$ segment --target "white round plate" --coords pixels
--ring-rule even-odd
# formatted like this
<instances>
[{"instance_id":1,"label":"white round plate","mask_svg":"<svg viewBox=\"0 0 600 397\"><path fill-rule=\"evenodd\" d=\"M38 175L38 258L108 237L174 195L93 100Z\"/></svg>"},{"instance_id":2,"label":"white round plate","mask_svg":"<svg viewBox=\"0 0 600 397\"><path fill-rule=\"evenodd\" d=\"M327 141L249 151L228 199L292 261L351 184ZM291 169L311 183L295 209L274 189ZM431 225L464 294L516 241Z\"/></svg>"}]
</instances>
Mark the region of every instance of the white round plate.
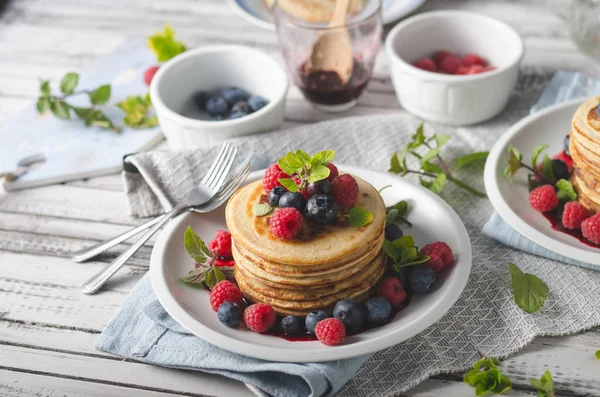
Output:
<instances>
[{"instance_id":1,"label":"white round plate","mask_svg":"<svg viewBox=\"0 0 600 397\"><path fill-rule=\"evenodd\" d=\"M437 240L445 241L452 247L457 259L453 267L441 273L436 282L435 290L430 294L414 296L410 304L397 315L390 323L347 338L344 346L328 347L317 341L306 341L292 342L276 336L257 334L248 330L227 328L219 322L209 303L209 293L203 289L186 285L178 280L193 268L194 262L185 251L183 243L184 232L188 225L206 242L213 237L216 230L226 228L224 216L224 206L208 214L188 213L171 222L161 234L152 252L150 266L152 285L159 300L167 312L184 327L192 333L214 345L239 354L266 360L286 362L321 362L348 358L375 352L399 343L424 330L441 318L452 306L461 294L467 282L471 266L471 247L467 231L458 216L442 199L421 187L385 173L375 172L348 166L337 166L343 170L365 179L378 189L388 185L393 185L381 193L388 206L404 199L410 204L408 217L414 226L407 231L413 236L418 247ZM263 170L250 174L249 182L262 178Z\"/></svg>"},{"instance_id":2,"label":"white round plate","mask_svg":"<svg viewBox=\"0 0 600 397\"><path fill-rule=\"evenodd\" d=\"M263 28L272 30L275 28L273 18L270 11L263 0L229 0L230 4L243 18L252 23ZM387 24L402 18L408 15L422 5L427 0L383 0L382 8L383 18L383 23Z\"/></svg>"},{"instance_id":3,"label":"white round plate","mask_svg":"<svg viewBox=\"0 0 600 397\"><path fill-rule=\"evenodd\" d=\"M571 129L571 121L576 109L588 98L580 98L561 104L555 105L525 118L516 124L500 138L491 151L486 163L484 174L485 186L489 199L500 216L516 230L524 236L545 248L565 257L591 264L600 264L600 249L584 244L574 237L552 229L550 222L540 213L532 209L528 202L527 170L519 170L511 182L503 175L508 159L508 148L511 144L523 153L523 161L528 163L533 148L540 144L548 144L549 148L545 151L550 157L564 150L564 139Z\"/></svg>"}]
</instances>

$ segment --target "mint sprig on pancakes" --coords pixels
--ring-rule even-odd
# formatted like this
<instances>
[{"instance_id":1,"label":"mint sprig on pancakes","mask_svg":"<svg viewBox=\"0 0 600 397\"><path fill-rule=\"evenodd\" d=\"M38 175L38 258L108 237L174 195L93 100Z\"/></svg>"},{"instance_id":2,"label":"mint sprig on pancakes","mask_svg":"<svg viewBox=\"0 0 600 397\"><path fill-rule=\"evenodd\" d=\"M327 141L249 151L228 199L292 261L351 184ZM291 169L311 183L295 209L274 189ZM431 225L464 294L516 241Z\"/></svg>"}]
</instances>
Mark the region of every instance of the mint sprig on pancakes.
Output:
<instances>
[{"instance_id":1,"label":"mint sprig on pancakes","mask_svg":"<svg viewBox=\"0 0 600 397\"><path fill-rule=\"evenodd\" d=\"M297 178L297 182L289 178L279 178L279 182L289 191L294 192L305 189L309 183L313 183L328 178L330 174L330 169L325 166L335 159L335 150L327 150L319 152L312 156L302 150L298 150L295 152L289 152L283 157L279 159L277 163L282 171L289 175L293 175Z\"/></svg>"},{"instance_id":2,"label":"mint sprig on pancakes","mask_svg":"<svg viewBox=\"0 0 600 397\"><path fill-rule=\"evenodd\" d=\"M214 265L216 256L209 249L199 236L188 226L184 235L184 245L189 255L196 261L195 268L188 273L187 276L180 278L180 281L189 284L203 284L210 290L219 282L226 279L233 279L233 266L224 266L220 267Z\"/></svg>"},{"instance_id":3,"label":"mint sprig on pancakes","mask_svg":"<svg viewBox=\"0 0 600 397\"><path fill-rule=\"evenodd\" d=\"M421 264L429 261L430 257L426 255L418 255L419 249L414 245L414 240L412 236L406 235L408 236L403 236L393 241L388 240L384 240L383 249L386 254L392 261L391 266L393 270L398 271L403 267L411 266Z\"/></svg>"}]
</instances>

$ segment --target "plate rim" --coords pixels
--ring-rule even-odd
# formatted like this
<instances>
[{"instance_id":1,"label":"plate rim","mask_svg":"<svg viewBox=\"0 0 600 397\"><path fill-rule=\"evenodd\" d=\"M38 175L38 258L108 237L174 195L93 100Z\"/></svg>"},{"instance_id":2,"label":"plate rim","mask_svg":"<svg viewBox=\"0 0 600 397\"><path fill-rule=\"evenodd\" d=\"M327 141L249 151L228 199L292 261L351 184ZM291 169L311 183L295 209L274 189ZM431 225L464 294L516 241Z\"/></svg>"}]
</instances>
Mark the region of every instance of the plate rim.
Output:
<instances>
[{"instance_id":1,"label":"plate rim","mask_svg":"<svg viewBox=\"0 0 600 397\"><path fill-rule=\"evenodd\" d=\"M297 363L322 362L352 358L363 355L370 354L391 347L424 331L443 317L454 305L463 292L469 279L472 266L472 247L468 232L464 224L456 212L440 197L420 186L399 177L397 182L419 190L428 195L442 207L450 216L457 227L459 241L465 240L465 252L461 254L461 273L457 277L454 288L446 293L447 296L439 300L434 311L429 307L428 315L418 327L413 324L423 318L421 317L409 325L399 339L393 332L356 343L333 347L321 347L314 349L291 350L280 347L266 346L262 345L257 350L257 345L226 336L215 330L208 327L195 319L181 307L170 292L165 279L162 276L160 260L164 255L167 243L174 230L185 220L189 213L169 223L161 232L152 250L149 269L152 287L159 301L168 314L192 334L214 345L237 354L270 361ZM363 171L379 174L389 178L393 175L384 172L370 170L365 168L338 164L338 168L353 174L359 174ZM264 169L250 173L248 180L259 178L264 173ZM191 323L203 330L203 335L193 329Z\"/></svg>"},{"instance_id":2,"label":"plate rim","mask_svg":"<svg viewBox=\"0 0 600 397\"><path fill-rule=\"evenodd\" d=\"M529 125L551 114L583 103L589 97L583 96L550 106L525 117L508 129L494 145L489 155L484 168L484 185L492 206L499 215L505 221L520 234L537 244L552 252L570 259L586 263L594 263L590 255L597 256L600 252L594 253L555 239L543 233L526 222L514 211L506 201L501 193L496 171L500 165L499 161L511 140Z\"/></svg>"}]
</instances>

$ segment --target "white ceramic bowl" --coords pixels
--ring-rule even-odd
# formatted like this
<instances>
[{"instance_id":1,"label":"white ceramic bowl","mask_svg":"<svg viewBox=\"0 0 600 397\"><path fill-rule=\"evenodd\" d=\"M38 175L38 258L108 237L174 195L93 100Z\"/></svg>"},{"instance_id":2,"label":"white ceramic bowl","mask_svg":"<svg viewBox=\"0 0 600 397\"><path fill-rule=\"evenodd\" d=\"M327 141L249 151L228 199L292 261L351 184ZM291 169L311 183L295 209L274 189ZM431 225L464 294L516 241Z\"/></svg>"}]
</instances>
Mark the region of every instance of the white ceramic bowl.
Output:
<instances>
[{"instance_id":1,"label":"white ceramic bowl","mask_svg":"<svg viewBox=\"0 0 600 397\"><path fill-rule=\"evenodd\" d=\"M395 26L390 32L385 43L387 53L390 60L390 72L398 100L406 110L426 120L456 125L473 124L490 118L501 112L508 102L519 74L519 66L524 54L524 44L518 33L511 27L502 22L486 16L462 11L436 11L425 13L409 18ZM496 70L473 75L450 75L425 71L412 66L413 62L424 57L430 57L434 52L444 50L461 55L476 53L488 61Z\"/></svg>"},{"instance_id":2,"label":"white ceramic bowl","mask_svg":"<svg viewBox=\"0 0 600 397\"><path fill-rule=\"evenodd\" d=\"M285 101L288 88L288 79L285 71L275 60L265 53L251 48L234 45L213 45L187 51L162 65L154 77L150 87L150 96L157 113L162 130L172 148L183 148L200 147L238 136L247 135L274 129L283 121ZM239 87L252 94L260 95L269 101L268 105L254 113L237 119L229 120L213 121L193 103L193 95L200 91L214 91L231 86Z\"/></svg>"}]
</instances>

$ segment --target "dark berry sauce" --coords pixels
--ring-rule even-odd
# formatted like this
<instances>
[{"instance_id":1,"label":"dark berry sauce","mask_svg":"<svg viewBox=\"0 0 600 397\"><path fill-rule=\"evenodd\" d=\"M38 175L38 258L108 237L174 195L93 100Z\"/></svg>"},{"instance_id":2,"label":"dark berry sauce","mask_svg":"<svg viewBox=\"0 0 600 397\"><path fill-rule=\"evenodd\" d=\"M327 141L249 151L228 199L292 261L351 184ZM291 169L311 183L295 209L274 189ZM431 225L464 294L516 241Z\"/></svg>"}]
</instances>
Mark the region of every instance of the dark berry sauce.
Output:
<instances>
[{"instance_id":1,"label":"dark berry sauce","mask_svg":"<svg viewBox=\"0 0 600 397\"><path fill-rule=\"evenodd\" d=\"M347 103L359 97L367 85L370 75L369 70L364 67L355 59L353 63L353 71L351 76L345 85L336 71L323 71L319 70L306 73L305 64L301 65L298 71L298 75L300 80L299 88L307 99L314 103L325 105L338 105Z\"/></svg>"}]
</instances>

